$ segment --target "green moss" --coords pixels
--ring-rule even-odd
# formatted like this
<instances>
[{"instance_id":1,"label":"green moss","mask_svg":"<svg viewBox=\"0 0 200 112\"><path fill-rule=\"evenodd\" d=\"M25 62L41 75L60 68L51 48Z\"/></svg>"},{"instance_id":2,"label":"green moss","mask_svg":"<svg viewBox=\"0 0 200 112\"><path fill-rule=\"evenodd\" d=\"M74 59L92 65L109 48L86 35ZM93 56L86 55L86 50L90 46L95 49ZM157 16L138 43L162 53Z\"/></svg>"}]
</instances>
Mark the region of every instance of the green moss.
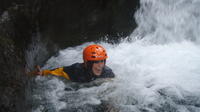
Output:
<instances>
[{"instance_id":1,"label":"green moss","mask_svg":"<svg viewBox=\"0 0 200 112\"><path fill-rule=\"evenodd\" d=\"M14 41L11 39L0 36L0 46L6 47L9 46L14 45Z\"/></svg>"}]
</instances>

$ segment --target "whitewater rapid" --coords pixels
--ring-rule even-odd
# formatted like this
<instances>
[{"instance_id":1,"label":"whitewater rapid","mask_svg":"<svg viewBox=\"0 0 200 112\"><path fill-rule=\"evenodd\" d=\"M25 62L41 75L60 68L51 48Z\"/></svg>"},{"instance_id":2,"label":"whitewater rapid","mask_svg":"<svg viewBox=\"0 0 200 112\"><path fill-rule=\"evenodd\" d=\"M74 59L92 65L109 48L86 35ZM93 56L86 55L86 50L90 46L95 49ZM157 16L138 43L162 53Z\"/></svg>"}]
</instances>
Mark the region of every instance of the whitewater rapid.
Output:
<instances>
[{"instance_id":1,"label":"whitewater rapid","mask_svg":"<svg viewBox=\"0 0 200 112\"><path fill-rule=\"evenodd\" d=\"M200 44L199 46L200 21L199 0L147 0L141 0L141 7L135 15L136 20L138 24L138 28L128 37L130 41L123 40L118 44L111 44L104 42L97 42L107 49L108 55L107 65L112 68L117 77L111 80L99 80L86 84L74 83L61 78L51 76L45 77L38 76L36 79L37 84L37 88L34 92L34 101L39 101L33 109L34 112L41 112L45 110L62 112L66 111L73 112L99 112L103 111L126 112L200 112ZM92 42L88 42L76 47L72 47L61 50L57 56L52 56L46 63L42 69L50 69L70 65L77 62L82 62L82 52L83 48L90 44L95 44Z\"/></svg>"}]
</instances>

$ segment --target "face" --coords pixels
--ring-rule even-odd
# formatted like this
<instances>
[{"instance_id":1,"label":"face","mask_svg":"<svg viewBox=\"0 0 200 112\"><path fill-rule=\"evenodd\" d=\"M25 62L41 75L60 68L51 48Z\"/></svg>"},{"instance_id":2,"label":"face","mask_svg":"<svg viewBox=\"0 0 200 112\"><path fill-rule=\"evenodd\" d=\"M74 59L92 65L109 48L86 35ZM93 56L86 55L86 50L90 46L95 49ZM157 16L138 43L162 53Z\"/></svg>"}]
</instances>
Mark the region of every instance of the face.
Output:
<instances>
[{"instance_id":1,"label":"face","mask_svg":"<svg viewBox=\"0 0 200 112\"><path fill-rule=\"evenodd\" d=\"M105 65L105 61L103 60L99 61L98 61L94 63L92 67L92 72L93 70L94 75L98 76L101 75L102 72Z\"/></svg>"}]
</instances>

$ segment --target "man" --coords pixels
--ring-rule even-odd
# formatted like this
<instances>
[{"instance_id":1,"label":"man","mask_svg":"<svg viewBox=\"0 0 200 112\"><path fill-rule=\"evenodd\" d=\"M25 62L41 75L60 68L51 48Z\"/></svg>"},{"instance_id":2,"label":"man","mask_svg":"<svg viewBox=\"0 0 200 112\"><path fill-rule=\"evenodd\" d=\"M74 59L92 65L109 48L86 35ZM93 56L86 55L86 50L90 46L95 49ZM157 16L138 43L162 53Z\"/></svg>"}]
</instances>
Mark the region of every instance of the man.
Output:
<instances>
[{"instance_id":1,"label":"man","mask_svg":"<svg viewBox=\"0 0 200 112\"><path fill-rule=\"evenodd\" d=\"M38 72L33 73L36 75L41 75L45 76L49 74L59 76L61 76L69 80L76 82L89 82L94 80L98 78L112 78L115 76L111 69L107 66L104 64L106 64L106 60L108 57L106 51L102 46L93 44L95 45L90 45L85 48L83 52L83 57L84 63L77 63L73 64L70 66L58 68L51 70L46 70L40 71L40 68L38 67L37 66Z\"/></svg>"}]
</instances>

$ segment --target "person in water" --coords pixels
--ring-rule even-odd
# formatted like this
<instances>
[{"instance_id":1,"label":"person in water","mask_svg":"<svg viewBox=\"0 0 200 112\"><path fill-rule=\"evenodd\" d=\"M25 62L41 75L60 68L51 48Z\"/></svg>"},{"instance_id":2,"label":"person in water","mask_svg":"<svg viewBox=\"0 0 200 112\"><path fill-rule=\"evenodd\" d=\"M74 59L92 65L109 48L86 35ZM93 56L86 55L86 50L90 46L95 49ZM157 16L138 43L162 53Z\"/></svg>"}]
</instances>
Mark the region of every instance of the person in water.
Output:
<instances>
[{"instance_id":1,"label":"person in water","mask_svg":"<svg viewBox=\"0 0 200 112\"><path fill-rule=\"evenodd\" d=\"M36 75L40 75L45 76L50 74L53 75L57 76L61 76L69 80L76 82L89 82L94 80L98 78L114 78L115 76L112 70L107 66L106 65L106 60L108 57L106 51L102 46L94 44L95 45L90 45L86 47L83 51L83 63L76 63L69 66L63 67L58 68L50 70L45 70L41 71L39 67L37 67L37 72L33 73Z\"/></svg>"}]
</instances>

